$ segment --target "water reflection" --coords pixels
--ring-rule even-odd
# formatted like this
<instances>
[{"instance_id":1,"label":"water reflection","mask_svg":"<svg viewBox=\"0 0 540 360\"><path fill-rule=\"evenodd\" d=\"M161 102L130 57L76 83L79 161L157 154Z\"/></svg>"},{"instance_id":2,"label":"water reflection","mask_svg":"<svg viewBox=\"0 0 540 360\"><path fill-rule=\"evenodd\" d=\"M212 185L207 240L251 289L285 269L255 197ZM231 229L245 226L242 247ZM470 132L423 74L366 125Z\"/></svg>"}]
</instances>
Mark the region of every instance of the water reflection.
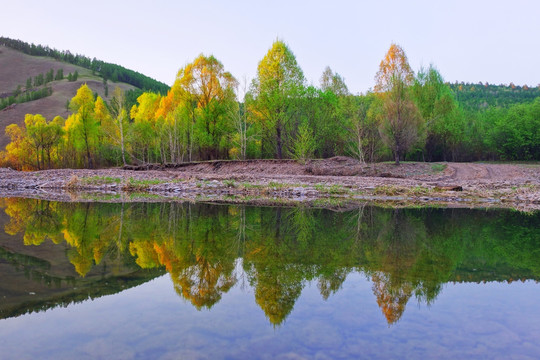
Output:
<instances>
[{"instance_id":1,"label":"water reflection","mask_svg":"<svg viewBox=\"0 0 540 360\"><path fill-rule=\"evenodd\" d=\"M301 208L269 208L181 203L140 203L136 204L62 203L31 199L2 199L0 205L10 218L3 227L9 235L21 234L25 247L48 246L64 247L66 256L75 271L84 279L101 265L108 273L120 275L135 267L149 271L147 278L158 276L151 270L167 269L177 294L197 308L212 308L234 285L252 286L256 302L272 324L281 324L292 311L306 284L314 281L324 301L339 290L350 272L361 272L371 280L376 301L389 324L398 322L411 298L429 305L436 299L445 282L509 281L540 278L540 216L504 211L421 209L387 209L368 207L342 213L325 210ZM42 255L42 263L51 265L46 255ZM23 261L15 262L17 267L27 267ZM242 271L236 267L241 258ZM3 251L0 256L6 257L7 251Z\"/></svg>"}]
</instances>

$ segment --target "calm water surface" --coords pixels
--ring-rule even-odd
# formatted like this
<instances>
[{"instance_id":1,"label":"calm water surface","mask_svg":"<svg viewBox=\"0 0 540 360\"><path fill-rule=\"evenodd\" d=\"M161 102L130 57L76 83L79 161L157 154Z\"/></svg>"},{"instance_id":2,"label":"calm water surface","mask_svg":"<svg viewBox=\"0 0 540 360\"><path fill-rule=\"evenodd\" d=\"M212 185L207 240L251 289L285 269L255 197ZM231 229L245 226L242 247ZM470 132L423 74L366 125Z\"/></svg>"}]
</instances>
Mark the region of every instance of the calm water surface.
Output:
<instances>
[{"instance_id":1,"label":"calm water surface","mask_svg":"<svg viewBox=\"0 0 540 360\"><path fill-rule=\"evenodd\" d=\"M26 199L0 199L0 358L5 359L179 359L247 359L450 358L540 358L540 222L540 214L528 215L510 211L447 209L385 209L369 206L346 212L298 208L267 208L224 205L165 203L111 204L63 203Z\"/></svg>"}]
</instances>

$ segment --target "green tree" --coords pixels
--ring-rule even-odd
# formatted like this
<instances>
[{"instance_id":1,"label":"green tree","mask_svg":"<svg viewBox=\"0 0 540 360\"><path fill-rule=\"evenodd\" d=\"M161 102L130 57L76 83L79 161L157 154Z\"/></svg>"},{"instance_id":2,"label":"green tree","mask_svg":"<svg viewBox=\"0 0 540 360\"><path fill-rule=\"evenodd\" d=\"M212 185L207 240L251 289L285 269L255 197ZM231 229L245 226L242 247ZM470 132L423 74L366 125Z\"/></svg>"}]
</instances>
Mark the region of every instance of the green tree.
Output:
<instances>
[{"instance_id":1,"label":"green tree","mask_svg":"<svg viewBox=\"0 0 540 360\"><path fill-rule=\"evenodd\" d=\"M291 127L292 134L298 134L296 127L303 123L308 124L313 134L314 147L314 155L319 158L324 158L333 156L344 152L346 140L346 136L344 123L346 119L340 115L339 109L341 96L338 97L332 90L323 91L312 86L307 86L292 103L289 109L289 114L295 120ZM294 153L296 145L293 138L291 147Z\"/></svg>"},{"instance_id":2,"label":"green tree","mask_svg":"<svg viewBox=\"0 0 540 360\"><path fill-rule=\"evenodd\" d=\"M40 74L34 77L34 87L36 87L40 86L44 84L44 75L42 74Z\"/></svg>"},{"instance_id":3,"label":"green tree","mask_svg":"<svg viewBox=\"0 0 540 360\"><path fill-rule=\"evenodd\" d=\"M137 100L138 104L131 108L130 115L133 120L133 124L130 128L129 141L133 149L133 157L143 163L150 162L157 157L159 150L159 146L155 143L158 141L156 116L160 103L161 97L157 94L146 92L139 96Z\"/></svg>"},{"instance_id":4,"label":"green tree","mask_svg":"<svg viewBox=\"0 0 540 360\"><path fill-rule=\"evenodd\" d=\"M108 83L106 78L103 78L103 82L104 90L105 97L108 97L109 88L108 87Z\"/></svg>"},{"instance_id":5,"label":"green tree","mask_svg":"<svg viewBox=\"0 0 540 360\"><path fill-rule=\"evenodd\" d=\"M55 80L63 80L64 78L63 69L58 69L55 76Z\"/></svg>"},{"instance_id":6,"label":"green tree","mask_svg":"<svg viewBox=\"0 0 540 360\"><path fill-rule=\"evenodd\" d=\"M396 165L399 165L401 157L417 142L421 130L422 122L421 117L415 104L410 95L409 89L403 81L396 77L392 79L393 83L390 91L384 94L383 107L383 118L379 128L380 133L382 138L385 143L393 152Z\"/></svg>"},{"instance_id":7,"label":"green tree","mask_svg":"<svg viewBox=\"0 0 540 360\"><path fill-rule=\"evenodd\" d=\"M378 119L380 118L378 112L381 107L380 104L381 100L373 93L369 93L364 96L349 95L341 98L339 108L339 117L344 118L344 125L348 135L348 149L360 162L373 162L377 160L377 155L381 147L381 140L378 129L379 125Z\"/></svg>"},{"instance_id":8,"label":"green tree","mask_svg":"<svg viewBox=\"0 0 540 360\"><path fill-rule=\"evenodd\" d=\"M62 125L63 127L63 122L61 118L57 117L52 121L48 122L46 120L42 115L38 114L34 115L28 113L25 118L26 135L32 147L36 161L35 168L39 170L52 167L52 158L51 153L53 149L61 140L63 134Z\"/></svg>"},{"instance_id":9,"label":"green tree","mask_svg":"<svg viewBox=\"0 0 540 360\"><path fill-rule=\"evenodd\" d=\"M273 45L258 65L256 78L252 82L249 94L246 101L249 105L249 109L255 120L263 130L266 140L275 145L275 157L283 159L283 149L288 137L292 136L293 118L289 110L294 103L294 99L300 94L305 82L303 72L297 63L294 55L285 43L278 40Z\"/></svg>"},{"instance_id":10,"label":"green tree","mask_svg":"<svg viewBox=\"0 0 540 360\"><path fill-rule=\"evenodd\" d=\"M349 94L349 92L344 80L338 73L334 73L328 65L323 72L320 81L320 86L321 90L325 91L329 91L333 92L336 96L345 96Z\"/></svg>"},{"instance_id":11,"label":"green tree","mask_svg":"<svg viewBox=\"0 0 540 360\"><path fill-rule=\"evenodd\" d=\"M229 109L236 106L235 93L237 81L229 72L225 71L223 64L213 56L205 56L201 54L191 63L187 65L178 72L177 79L171 91L176 94L186 106L192 106L195 117L195 135L200 148L201 156L207 158L218 158L221 150L226 144L232 129L232 121Z\"/></svg>"},{"instance_id":12,"label":"green tree","mask_svg":"<svg viewBox=\"0 0 540 360\"><path fill-rule=\"evenodd\" d=\"M308 159L312 158L315 150L315 140L313 136L313 132L310 128L308 124L304 122L299 126L298 133L294 143L294 150L293 154L294 158L298 159L301 163L305 163Z\"/></svg>"},{"instance_id":13,"label":"green tree","mask_svg":"<svg viewBox=\"0 0 540 360\"><path fill-rule=\"evenodd\" d=\"M90 88L85 83L77 91L77 95L70 101L70 107L74 113L66 120L66 129L72 134L75 147L81 149L85 152L86 160L86 165L89 169L94 167L92 154L96 145L96 142L99 130L98 123L95 118L94 108L95 104L94 96Z\"/></svg>"},{"instance_id":14,"label":"green tree","mask_svg":"<svg viewBox=\"0 0 540 360\"><path fill-rule=\"evenodd\" d=\"M400 159L405 153L418 139L422 124L420 115L417 108L410 95L410 87L414 80L414 75L409 65L404 50L398 45L392 44L385 57L381 62L379 69L376 75L376 82L375 91L378 92L383 100L383 117L379 127L380 134L383 140L392 151L394 155L396 165L399 165Z\"/></svg>"},{"instance_id":15,"label":"green tree","mask_svg":"<svg viewBox=\"0 0 540 360\"><path fill-rule=\"evenodd\" d=\"M452 153L452 160L455 161L455 145L459 138L463 137L460 127L456 122L458 114L458 106L450 87L444 81L438 70L432 65L427 69L421 68L415 79L412 89L412 94L420 112L425 122L426 130L425 148L426 160L430 161L437 160L446 159L446 154Z\"/></svg>"},{"instance_id":16,"label":"green tree","mask_svg":"<svg viewBox=\"0 0 540 360\"><path fill-rule=\"evenodd\" d=\"M126 165L126 136L129 124L129 118L126 107L126 103L124 91L120 87L116 86L113 93L113 97L111 100L111 114L112 116L110 126L104 126L104 130L109 137L115 142L120 145L123 165Z\"/></svg>"},{"instance_id":17,"label":"green tree","mask_svg":"<svg viewBox=\"0 0 540 360\"><path fill-rule=\"evenodd\" d=\"M53 81L54 77L54 71L55 70L51 69L46 73L44 82L45 84L50 82Z\"/></svg>"}]
</instances>

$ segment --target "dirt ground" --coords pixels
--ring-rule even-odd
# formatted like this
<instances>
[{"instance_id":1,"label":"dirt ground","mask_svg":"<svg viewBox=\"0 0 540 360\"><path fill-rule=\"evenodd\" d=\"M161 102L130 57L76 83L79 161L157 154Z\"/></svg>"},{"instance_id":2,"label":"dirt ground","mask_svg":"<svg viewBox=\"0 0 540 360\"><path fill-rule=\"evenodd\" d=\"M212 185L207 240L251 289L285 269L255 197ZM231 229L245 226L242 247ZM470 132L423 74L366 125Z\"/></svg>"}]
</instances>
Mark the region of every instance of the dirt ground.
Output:
<instances>
[{"instance_id":1,"label":"dirt ground","mask_svg":"<svg viewBox=\"0 0 540 360\"><path fill-rule=\"evenodd\" d=\"M57 69L62 69L66 79L59 81L53 81L48 84L54 91L51 96L24 103L14 104L0 111L0 149L4 148L10 141L9 137L5 135L5 128L11 124L23 125L26 114L42 114L47 120L51 120L57 115L66 118L71 113L66 108L66 102L74 96L81 85L85 83L95 92L105 99L105 88L101 78L92 75L90 70L70 64L61 62L48 57L31 56L4 46L0 46L0 96L10 95L20 84L24 88L28 77L33 78L40 74L44 74L52 68L56 74ZM129 84L109 82L109 95L117 85L125 91L135 88ZM68 73L74 73L76 70L80 74L76 82L67 82Z\"/></svg>"},{"instance_id":2,"label":"dirt ground","mask_svg":"<svg viewBox=\"0 0 540 360\"><path fill-rule=\"evenodd\" d=\"M138 193L142 199L160 197L191 200L266 203L301 202L337 204L348 201L368 201L470 207L506 207L529 211L540 209L540 164L440 163L403 163L398 166L390 163L362 164L348 157L336 157L328 159L310 161L304 165L292 160L213 161L184 164L148 165L137 167L91 170L60 169L31 172L20 172L9 169L0 169L0 196L29 196L62 200L99 199L99 195L108 200L124 201L127 193L132 200Z\"/></svg>"}]
</instances>

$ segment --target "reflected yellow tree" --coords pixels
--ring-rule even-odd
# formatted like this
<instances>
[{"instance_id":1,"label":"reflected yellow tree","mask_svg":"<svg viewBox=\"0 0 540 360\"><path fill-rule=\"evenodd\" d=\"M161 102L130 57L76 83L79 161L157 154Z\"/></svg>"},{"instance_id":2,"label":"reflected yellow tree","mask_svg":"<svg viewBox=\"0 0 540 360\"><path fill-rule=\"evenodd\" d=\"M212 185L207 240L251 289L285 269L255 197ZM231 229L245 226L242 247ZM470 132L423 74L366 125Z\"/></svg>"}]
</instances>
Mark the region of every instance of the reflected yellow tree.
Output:
<instances>
[{"instance_id":1,"label":"reflected yellow tree","mask_svg":"<svg viewBox=\"0 0 540 360\"><path fill-rule=\"evenodd\" d=\"M62 203L31 199L0 199L0 206L10 218L4 229L9 234L23 233L24 245L39 246L49 239L66 247L69 260L81 276L100 274L97 270L106 268L114 274L130 266L137 269L166 269L179 296L199 309L212 307L241 279L253 288L255 300L272 324L281 325L291 313L306 283L316 284L324 300L340 290L349 273L356 271L366 274L371 280L373 293L388 324L393 324L401 318L411 297L422 303L431 304L447 281L482 281L489 275L472 273L466 270L486 265L491 269L489 276L510 281L519 277L526 268L529 274L540 274L537 257L540 248L538 218L534 216L523 218L513 214L465 213L437 210L382 209L368 206L351 212L342 213L319 209L297 208L269 208L181 203L146 203L134 204ZM243 270L238 265L241 258Z\"/></svg>"},{"instance_id":2,"label":"reflected yellow tree","mask_svg":"<svg viewBox=\"0 0 540 360\"><path fill-rule=\"evenodd\" d=\"M234 271L237 254L236 250L234 232L228 225L230 221L230 215L224 207L210 214L206 212L202 213L200 207L193 207L189 204L184 207L180 207L175 204L169 204L169 209L164 211L170 216L163 217L163 208L144 213L154 221L140 222L151 226L143 232L152 234L150 238L139 238L136 234L130 244L130 253L137 258L137 264L144 268L164 266L170 275L177 293L199 309L203 307L210 308L221 299L222 294L227 292L237 281Z\"/></svg>"}]
</instances>

